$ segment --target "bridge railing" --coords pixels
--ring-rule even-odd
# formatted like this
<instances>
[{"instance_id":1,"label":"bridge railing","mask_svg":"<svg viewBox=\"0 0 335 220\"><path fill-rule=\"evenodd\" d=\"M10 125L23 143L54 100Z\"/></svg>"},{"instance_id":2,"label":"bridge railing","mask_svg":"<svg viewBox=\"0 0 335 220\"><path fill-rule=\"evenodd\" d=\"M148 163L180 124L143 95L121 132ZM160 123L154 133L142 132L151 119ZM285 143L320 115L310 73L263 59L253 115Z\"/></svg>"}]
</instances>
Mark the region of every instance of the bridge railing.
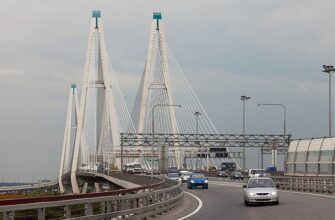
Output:
<instances>
[{"instance_id":1,"label":"bridge railing","mask_svg":"<svg viewBox=\"0 0 335 220\"><path fill-rule=\"evenodd\" d=\"M41 189L46 188L58 188L58 182L56 181L50 181L52 182L48 182L36 183L23 185L15 186L0 187L0 193L7 192L8 192L27 191L32 190L39 188Z\"/></svg>"},{"instance_id":2,"label":"bridge railing","mask_svg":"<svg viewBox=\"0 0 335 220\"><path fill-rule=\"evenodd\" d=\"M183 193L181 188L181 184L174 181L166 180L153 184L149 186L139 187L135 189L119 190L108 192L61 196L6 200L0 201L0 212L3 220L12 219L37 219L41 220L48 219L64 219L68 218L79 219L97 219L119 217L119 218L133 216L140 218L154 215L172 208L178 200L182 197Z\"/></svg>"},{"instance_id":3,"label":"bridge railing","mask_svg":"<svg viewBox=\"0 0 335 220\"><path fill-rule=\"evenodd\" d=\"M335 193L335 178L333 177L300 177L280 176L273 176L272 178L276 184L278 188L282 189L298 191L302 191L320 193L328 193L330 194Z\"/></svg>"}]
</instances>

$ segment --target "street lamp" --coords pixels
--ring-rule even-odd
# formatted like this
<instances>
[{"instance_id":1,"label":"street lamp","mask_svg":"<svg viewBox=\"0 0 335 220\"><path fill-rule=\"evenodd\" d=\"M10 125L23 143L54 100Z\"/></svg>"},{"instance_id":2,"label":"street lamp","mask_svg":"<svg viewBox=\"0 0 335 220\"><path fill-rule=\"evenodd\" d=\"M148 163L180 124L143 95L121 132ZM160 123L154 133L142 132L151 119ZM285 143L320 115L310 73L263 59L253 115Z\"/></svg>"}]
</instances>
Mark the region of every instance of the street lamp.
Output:
<instances>
[{"instance_id":1,"label":"street lamp","mask_svg":"<svg viewBox=\"0 0 335 220\"><path fill-rule=\"evenodd\" d=\"M329 137L331 137L331 72L335 72L335 68L331 65L323 65L323 69L322 72L328 73L329 77Z\"/></svg>"},{"instance_id":2,"label":"street lamp","mask_svg":"<svg viewBox=\"0 0 335 220\"><path fill-rule=\"evenodd\" d=\"M283 109L283 118L284 116L283 123L283 128L284 138L283 136L284 144L284 150L285 148L284 157L284 163L285 163L286 151L286 142L287 144L286 139L286 108L284 104L280 104L274 103L276 104L270 103L260 103L258 104L259 108L261 106L281 106ZM285 168L285 164L284 165Z\"/></svg>"},{"instance_id":3,"label":"street lamp","mask_svg":"<svg viewBox=\"0 0 335 220\"><path fill-rule=\"evenodd\" d=\"M199 116L202 115L199 111L197 111L193 114L196 116L196 134L200 133L198 131L198 126L199 122L198 124L199 118Z\"/></svg>"},{"instance_id":4,"label":"street lamp","mask_svg":"<svg viewBox=\"0 0 335 220\"><path fill-rule=\"evenodd\" d=\"M243 132L243 164L242 168L243 166L243 170L244 172L246 167L245 164L246 166L245 150L245 101L249 100L251 98L249 97L244 95L240 97L240 100L242 100L243 106L243 124L242 128Z\"/></svg>"},{"instance_id":5,"label":"street lamp","mask_svg":"<svg viewBox=\"0 0 335 220\"><path fill-rule=\"evenodd\" d=\"M151 178L153 178L153 174L154 160L153 161L154 157L154 128L155 128L154 125L154 111L156 107L180 107L181 109L181 105L165 104L155 104L152 109L152 147L151 164Z\"/></svg>"},{"instance_id":6,"label":"street lamp","mask_svg":"<svg viewBox=\"0 0 335 220\"><path fill-rule=\"evenodd\" d=\"M199 116L202 115L199 111L197 111L193 114L196 116L196 140L198 140L198 136L197 138L199 131L199 127L198 129L199 121ZM198 168L198 160L199 160L197 156L196 161L196 171ZM196 142L199 146L198 142L199 141Z\"/></svg>"}]
</instances>

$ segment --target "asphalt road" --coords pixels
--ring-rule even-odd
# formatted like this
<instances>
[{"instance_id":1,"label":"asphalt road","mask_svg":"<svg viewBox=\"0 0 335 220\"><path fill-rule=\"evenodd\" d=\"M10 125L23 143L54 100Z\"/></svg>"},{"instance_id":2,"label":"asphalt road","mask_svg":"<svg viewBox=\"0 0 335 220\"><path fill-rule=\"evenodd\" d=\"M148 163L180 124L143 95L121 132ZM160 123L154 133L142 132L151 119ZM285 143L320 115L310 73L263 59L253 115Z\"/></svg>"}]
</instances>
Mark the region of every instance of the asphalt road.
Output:
<instances>
[{"instance_id":1,"label":"asphalt road","mask_svg":"<svg viewBox=\"0 0 335 220\"><path fill-rule=\"evenodd\" d=\"M210 182L208 190L199 189L193 190L188 190L184 185L184 190L193 194L202 200L203 206L197 213L187 218L191 220L220 220L238 220L242 219L253 220L281 220L285 219L290 220L331 220L335 219L335 197L331 198L300 194L292 192L279 191L280 199L280 205L257 205L249 207L244 206L242 194L242 187L238 183L238 187L234 186L227 186L220 183ZM231 185L235 185L234 183L230 183ZM174 219L178 219L176 215ZM169 211L174 213L174 210Z\"/></svg>"}]
</instances>

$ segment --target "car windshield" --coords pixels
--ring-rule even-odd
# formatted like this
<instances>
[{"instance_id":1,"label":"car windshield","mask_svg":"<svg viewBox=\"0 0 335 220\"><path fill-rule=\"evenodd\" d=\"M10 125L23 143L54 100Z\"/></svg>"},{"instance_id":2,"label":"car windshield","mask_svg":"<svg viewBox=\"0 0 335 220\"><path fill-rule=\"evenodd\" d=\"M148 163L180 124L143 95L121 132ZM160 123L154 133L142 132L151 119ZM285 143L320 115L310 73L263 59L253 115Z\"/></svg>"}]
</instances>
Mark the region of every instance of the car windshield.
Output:
<instances>
[{"instance_id":1,"label":"car windshield","mask_svg":"<svg viewBox=\"0 0 335 220\"><path fill-rule=\"evenodd\" d=\"M248 188L252 188L265 187L269 187L274 188L275 186L272 180L270 179L250 179L248 183Z\"/></svg>"},{"instance_id":2,"label":"car windshield","mask_svg":"<svg viewBox=\"0 0 335 220\"><path fill-rule=\"evenodd\" d=\"M178 173L170 173L169 172L168 177L179 177Z\"/></svg>"},{"instance_id":3,"label":"car windshield","mask_svg":"<svg viewBox=\"0 0 335 220\"><path fill-rule=\"evenodd\" d=\"M205 178L204 174L194 174L193 173L192 178Z\"/></svg>"},{"instance_id":4,"label":"car windshield","mask_svg":"<svg viewBox=\"0 0 335 220\"><path fill-rule=\"evenodd\" d=\"M235 172L234 175L241 175L243 174L239 172Z\"/></svg>"}]
</instances>

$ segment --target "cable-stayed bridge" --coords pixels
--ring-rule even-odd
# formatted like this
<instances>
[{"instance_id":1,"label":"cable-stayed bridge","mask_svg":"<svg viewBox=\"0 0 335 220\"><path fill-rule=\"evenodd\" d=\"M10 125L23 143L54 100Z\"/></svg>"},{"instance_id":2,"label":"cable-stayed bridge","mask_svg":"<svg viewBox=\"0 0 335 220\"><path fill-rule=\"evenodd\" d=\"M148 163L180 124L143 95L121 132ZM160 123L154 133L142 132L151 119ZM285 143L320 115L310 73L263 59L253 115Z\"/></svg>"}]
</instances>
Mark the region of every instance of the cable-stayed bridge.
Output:
<instances>
[{"instance_id":1,"label":"cable-stayed bridge","mask_svg":"<svg viewBox=\"0 0 335 220\"><path fill-rule=\"evenodd\" d=\"M80 100L77 85L72 84L70 89L61 160L59 172L59 183L61 191L65 191L64 182L70 183L72 191L76 194L80 192L77 173L82 170L96 170L101 166L111 169L122 170L123 164L133 161L138 161L146 170L153 170L158 168L158 158L161 156L159 150L163 145L166 149L167 166L172 166L180 168L185 167L192 169L207 169L212 166L219 167L222 162L234 161L242 157L239 152L230 152L229 147L246 145L248 140L258 146L263 145L269 145L271 141L282 140L280 136L252 136L231 135L225 136L219 135L205 110L185 76L168 46L165 37L164 27L160 13L154 13L150 33L146 62L131 116L127 108L108 55L106 50L102 19L100 11L93 11L89 30L86 60L81 84ZM217 156L211 152L211 147L220 147L225 156Z\"/></svg>"}]
</instances>

